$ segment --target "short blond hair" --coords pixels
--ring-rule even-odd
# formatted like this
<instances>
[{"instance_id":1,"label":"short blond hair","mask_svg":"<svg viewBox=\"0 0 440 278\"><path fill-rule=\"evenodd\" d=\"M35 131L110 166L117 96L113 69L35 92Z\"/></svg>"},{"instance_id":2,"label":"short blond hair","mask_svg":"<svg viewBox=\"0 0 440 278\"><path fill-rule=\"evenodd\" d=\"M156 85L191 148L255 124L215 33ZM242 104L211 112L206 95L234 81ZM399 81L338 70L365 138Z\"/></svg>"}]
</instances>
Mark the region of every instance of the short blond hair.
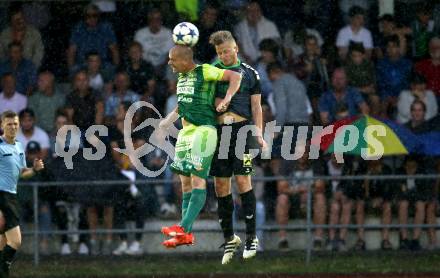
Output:
<instances>
[{"instance_id":1,"label":"short blond hair","mask_svg":"<svg viewBox=\"0 0 440 278\"><path fill-rule=\"evenodd\" d=\"M230 31L222 30L220 31L218 31L211 34L209 39L209 43L215 46L222 44L225 42L230 41L235 43L235 40L233 36Z\"/></svg>"}]
</instances>

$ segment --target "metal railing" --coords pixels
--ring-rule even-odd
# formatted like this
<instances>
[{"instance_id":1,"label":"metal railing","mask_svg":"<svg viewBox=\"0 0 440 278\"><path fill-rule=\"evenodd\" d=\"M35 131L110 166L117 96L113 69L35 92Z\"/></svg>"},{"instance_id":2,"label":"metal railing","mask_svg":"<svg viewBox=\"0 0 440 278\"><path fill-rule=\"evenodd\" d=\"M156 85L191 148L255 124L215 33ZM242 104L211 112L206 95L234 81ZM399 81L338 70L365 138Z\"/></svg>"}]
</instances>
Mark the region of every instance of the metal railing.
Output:
<instances>
[{"instance_id":1,"label":"metal railing","mask_svg":"<svg viewBox=\"0 0 440 278\"><path fill-rule=\"evenodd\" d=\"M34 226L32 231L24 231L23 235L33 235L33 253L34 265L39 265L40 259L39 243L41 235L58 235L81 234L92 234L91 230L82 230L70 231L66 230L46 231L40 231L39 226L39 200L38 195L40 187L48 187L89 186L128 185L132 184L153 186L168 183L176 183L176 181L171 179L149 179L135 181L123 180L111 181L107 180L99 181L67 181L45 182L20 182L20 186L31 186L33 190L33 206ZM306 231L307 235L306 254L306 263L310 264L313 246L313 237L312 230L318 228L328 229L333 228L339 228L356 229L361 227L367 230L376 230L386 228L395 229L404 228L440 228L440 224L407 224L403 225L399 224L383 225L384 224L364 225L359 225L355 224L343 225L339 224L335 225L326 224L322 225L317 225L312 222L312 186L308 185L307 190L306 221L306 225L288 225L284 226L274 225L263 225L260 229L264 231L277 231L281 228L290 231ZM440 174L432 174L428 175L379 175L333 176L295 177L295 181L302 180L322 180L326 181L343 180L398 180L413 179L434 180L440 180ZM138 232L147 233L154 233L158 231L145 227L142 229L97 229L92 232L96 234L109 234L134 233ZM261 181L266 182L284 180L290 180L290 177L278 176L273 176L269 177L253 177L251 181L256 182ZM209 228L195 229L195 231L208 232L220 231L219 229ZM212 180L208 180L208 184L212 182Z\"/></svg>"}]
</instances>

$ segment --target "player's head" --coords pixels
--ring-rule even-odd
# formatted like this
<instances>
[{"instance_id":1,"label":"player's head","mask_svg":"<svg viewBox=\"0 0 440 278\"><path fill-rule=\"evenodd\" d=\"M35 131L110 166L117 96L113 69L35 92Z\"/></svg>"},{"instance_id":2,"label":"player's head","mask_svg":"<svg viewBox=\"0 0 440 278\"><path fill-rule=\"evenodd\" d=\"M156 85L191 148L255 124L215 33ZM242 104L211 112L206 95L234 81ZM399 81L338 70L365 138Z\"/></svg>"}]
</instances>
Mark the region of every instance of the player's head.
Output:
<instances>
[{"instance_id":1,"label":"player's head","mask_svg":"<svg viewBox=\"0 0 440 278\"><path fill-rule=\"evenodd\" d=\"M7 110L1 114L1 127L4 133L4 136L8 138L15 138L17 134L19 127L19 119L18 114L10 110Z\"/></svg>"},{"instance_id":2,"label":"player's head","mask_svg":"<svg viewBox=\"0 0 440 278\"><path fill-rule=\"evenodd\" d=\"M228 66L232 65L236 63L238 59L238 48L235 40L230 31L218 31L210 35L209 42L215 47L217 55L220 60L224 65Z\"/></svg>"},{"instance_id":3,"label":"player's head","mask_svg":"<svg viewBox=\"0 0 440 278\"><path fill-rule=\"evenodd\" d=\"M169 60L168 64L170 65L173 71L173 72L184 73L190 71L194 66L193 56L193 52L191 48L187 46L179 45L175 45L169 52Z\"/></svg>"}]
</instances>

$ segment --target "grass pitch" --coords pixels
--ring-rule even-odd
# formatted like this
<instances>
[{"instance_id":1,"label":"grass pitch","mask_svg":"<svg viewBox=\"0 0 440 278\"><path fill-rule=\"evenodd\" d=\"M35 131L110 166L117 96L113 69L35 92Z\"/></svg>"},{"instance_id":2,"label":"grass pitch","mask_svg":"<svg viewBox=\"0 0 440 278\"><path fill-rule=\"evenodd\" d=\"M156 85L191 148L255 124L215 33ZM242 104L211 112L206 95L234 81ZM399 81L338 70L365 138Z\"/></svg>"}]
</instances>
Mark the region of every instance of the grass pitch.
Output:
<instances>
[{"instance_id":1,"label":"grass pitch","mask_svg":"<svg viewBox=\"0 0 440 278\"><path fill-rule=\"evenodd\" d=\"M13 266L10 277L31 277L35 278L46 277L115 277L158 277L163 276L172 277L195 276L202 277L217 276L222 277L230 274L252 276L260 273L269 278L271 276L266 274L352 274L363 273L411 273L440 274L440 252L421 253L410 253L394 251L390 252L341 253L319 253L314 255L310 264L306 266L303 252L273 253L260 253L257 258L247 261L242 260L240 254L236 254L232 263L226 266L221 265L221 252L214 254L188 254L180 255L172 254L159 256L125 257L49 257L43 258L39 267L34 267L30 257L20 258Z\"/></svg>"}]
</instances>

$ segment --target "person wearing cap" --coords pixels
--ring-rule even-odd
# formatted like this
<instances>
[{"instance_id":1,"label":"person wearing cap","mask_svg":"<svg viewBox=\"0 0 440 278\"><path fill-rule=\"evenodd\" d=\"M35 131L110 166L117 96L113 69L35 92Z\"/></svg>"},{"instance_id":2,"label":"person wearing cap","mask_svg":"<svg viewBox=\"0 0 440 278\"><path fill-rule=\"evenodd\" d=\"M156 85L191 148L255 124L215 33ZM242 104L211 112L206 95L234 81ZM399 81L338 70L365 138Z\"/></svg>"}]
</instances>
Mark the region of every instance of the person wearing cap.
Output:
<instances>
[{"instance_id":1,"label":"person wearing cap","mask_svg":"<svg viewBox=\"0 0 440 278\"><path fill-rule=\"evenodd\" d=\"M38 192L39 208L38 218L39 220L39 227L40 231L50 231L52 220L50 208L52 203L55 203L57 197L56 194L57 187L41 187ZM23 185L19 184L17 188L18 199L22 210L22 216L25 221L30 221L33 217L33 203L32 192L33 188L27 185ZM42 150L41 145L35 141L31 141L26 145L25 154L27 165L32 165L32 162L41 158ZM31 182L46 182L53 181L53 176L49 169L51 166L44 168L26 181ZM41 236L40 249L41 254L45 255L49 255L49 241L48 234L46 234Z\"/></svg>"},{"instance_id":2,"label":"person wearing cap","mask_svg":"<svg viewBox=\"0 0 440 278\"><path fill-rule=\"evenodd\" d=\"M367 58L371 57L373 47L373 43L372 36L370 31L364 27L365 10L358 6L353 6L349 11L350 19L350 23L346 26L339 30L337 37L336 44L338 50L338 54L341 60L345 60L347 58L348 50L349 45L351 41L362 43L366 51Z\"/></svg>"}]
</instances>

